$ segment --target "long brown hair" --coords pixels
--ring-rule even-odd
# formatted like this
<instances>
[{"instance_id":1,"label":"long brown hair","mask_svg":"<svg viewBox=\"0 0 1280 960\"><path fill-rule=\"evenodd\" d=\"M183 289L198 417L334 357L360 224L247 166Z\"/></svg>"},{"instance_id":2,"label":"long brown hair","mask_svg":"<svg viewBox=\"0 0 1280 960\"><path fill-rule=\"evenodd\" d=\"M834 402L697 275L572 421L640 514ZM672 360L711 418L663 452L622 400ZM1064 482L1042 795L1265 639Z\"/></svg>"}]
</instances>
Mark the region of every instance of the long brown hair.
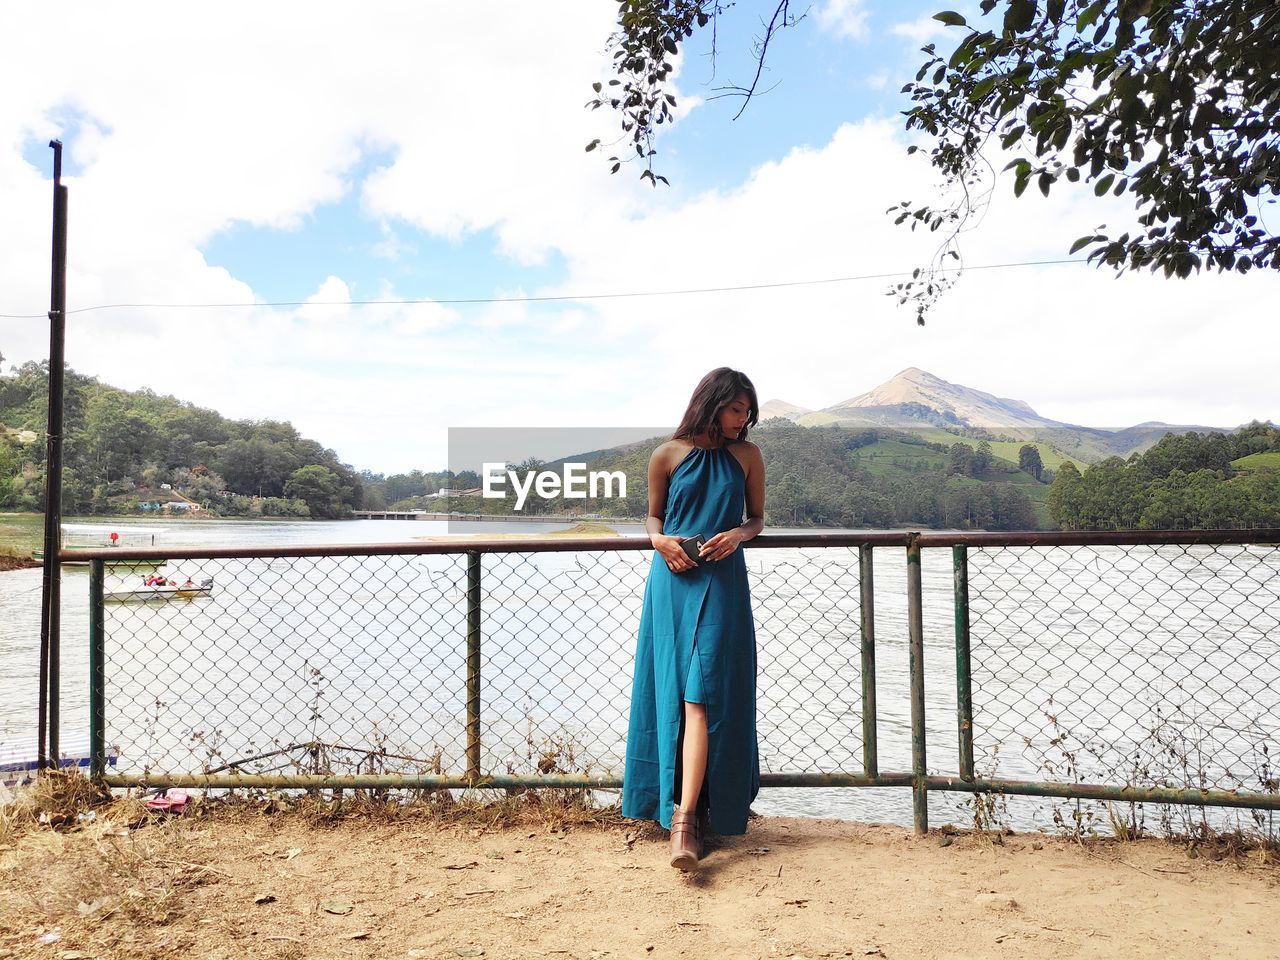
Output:
<instances>
[{"instance_id":1,"label":"long brown hair","mask_svg":"<svg viewBox=\"0 0 1280 960\"><path fill-rule=\"evenodd\" d=\"M759 411L758 399L754 386L745 374L727 367L721 367L713 370L703 377L695 389L680 423L671 439L689 439L704 432L717 447L725 441L719 425L719 414L740 394L746 393L748 399L749 413L747 422L737 439L746 439L748 428L757 424Z\"/></svg>"}]
</instances>

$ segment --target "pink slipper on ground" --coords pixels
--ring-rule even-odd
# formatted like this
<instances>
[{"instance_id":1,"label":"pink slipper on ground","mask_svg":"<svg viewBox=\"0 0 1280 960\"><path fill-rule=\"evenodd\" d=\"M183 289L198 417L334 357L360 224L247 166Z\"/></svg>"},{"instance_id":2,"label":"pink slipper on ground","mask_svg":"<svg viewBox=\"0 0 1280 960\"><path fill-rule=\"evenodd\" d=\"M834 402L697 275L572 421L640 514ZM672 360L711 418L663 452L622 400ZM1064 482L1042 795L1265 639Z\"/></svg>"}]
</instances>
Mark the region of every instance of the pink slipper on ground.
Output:
<instances>
[{"instance_id":1,"label":"pink slipper on ground","mask_svg":"<svg viewBox=\"0 0 1280 960\"><path fill-rule=\"evenodd\" d=\"M147 800L145 806L150 811L158 813L183 813L189 801L189 796L186 791L178 788L172 788L162 795L158 795Z\"/></svg>"}]
</instances>

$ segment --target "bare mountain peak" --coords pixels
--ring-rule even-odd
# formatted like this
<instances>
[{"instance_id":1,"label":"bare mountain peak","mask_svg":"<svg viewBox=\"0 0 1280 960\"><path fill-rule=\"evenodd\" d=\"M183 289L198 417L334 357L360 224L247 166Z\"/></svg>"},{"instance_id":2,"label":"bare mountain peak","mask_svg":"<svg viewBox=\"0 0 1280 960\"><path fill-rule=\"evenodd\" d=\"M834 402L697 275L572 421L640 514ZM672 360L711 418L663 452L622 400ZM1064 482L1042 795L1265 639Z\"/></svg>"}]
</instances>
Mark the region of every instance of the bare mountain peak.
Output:
<instances>
[{"instance_id":1,"label":"bare mountain peak","mask_svg":"<svg viewBox=\"0 0 1280 960\"><path fill-rule=\"evenodd\" d=\"M773 398L767 401L760 408L758 418L762 421L775 417L782 417L793 420L808 413L812 412L809 408L805 408L780 399Z\"/></svg>"},{"instance_id":2,"label":"bare mountain peak","mask_svg":"<svg viewBox=\"0 0 1280 960\"><path fill-rule=\"evenodd\" d=\"M1004 398L947 381L918 367L909 367L870 391L828 408L827 412L853 414L859 408L877 408L913 406L928 408L963 425L992 428L999 427L1041 426L1049 423L1023 401Z\"/></svg>"},{"instance_id":3,"label":"bare mountain peak","mask_svg":"<svg viewBox=\"0 0 1280 960\"><path fill-rule=\"evenodd\" d=\"M1048 442L1076 459L1092 462L1112 456L1144 451L1166 433L1209 432L1214 428L1150 422L1121 430L1085 427L1043 418L1025 401L1000 397L947 381L919 367L907 367L872 390L817 411L808 411L778 400L771 400L761 409L761 420L770 415L782 415L805 427L841 425L862 428L899 430L940 429L954 433L959 428L982 428L1007 437Z\"/></svg>"},{"instance_id":4,"label":"bare mountain peak","mask_svg":"<svg viewBox=\"0 0 1280 960\"><path fill-rule=\"evenodd\" d=\"M909 380L916 381L923 380L940 383L947 383L934 375L918 367L908 367L896 374L888 382L900 380Z\"/></svg>"}]
</instances>

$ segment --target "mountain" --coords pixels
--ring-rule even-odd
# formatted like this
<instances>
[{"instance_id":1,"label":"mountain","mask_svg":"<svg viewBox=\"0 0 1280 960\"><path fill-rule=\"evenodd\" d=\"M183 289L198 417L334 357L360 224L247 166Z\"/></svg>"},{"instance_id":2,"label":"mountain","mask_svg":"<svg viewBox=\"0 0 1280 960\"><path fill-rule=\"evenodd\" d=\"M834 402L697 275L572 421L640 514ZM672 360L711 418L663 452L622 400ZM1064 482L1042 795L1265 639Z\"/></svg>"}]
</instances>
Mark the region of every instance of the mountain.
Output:
<instances>
[{"instance_id":1,"label":"mountain","mask_svg":"<svg viewBox=\"0 0 1280 960\"><path fill-rule=\"evenodd\" d=\"M802 407L777 399L771 399L761 406L759 412L759 420L762 422L768 419L779 417L795 420L804 415L813 412L806 408Z\"/></svg>"},{"instance_id":2,"label":"mountain","mask_svg":"<svg viewBox=\"0 0 1280 960\"><path fill-rule=\"evenodd\" d=\"M1124 457L1150 448L1167 433L1207 433L1228 428L1149 422L1122 429L1096 428L1061 422L1041 416L1026 401L1001 397L967 386L952 383L912 366L871 390L818 410L809 410L776 398L762 408L762 421L766 410L805 426L875 427L921 432L931 440L946 442L943 432L963 435L980 430L998 439L1045 442L1077 461L1094 462L1115 455Z\"/></svg>"},{"instance_id":3,"label":"mountain","mask_svg":"<svg viewBox=\"0 0 1280 960\"><path fill-rule=\"evenodd\" d=\"M889 380L870 391L826 408L825 412L842 418L857 419L860 414L882 416L896 409L912 410L921 407L937 412L946 420L967 426L997 429L1013 427L1043 427L1057 424L1040 416L1024 401L1001 398L972 388L950 383L925 371L913 367L902 371Z\"/></svg>"}]
</instances>

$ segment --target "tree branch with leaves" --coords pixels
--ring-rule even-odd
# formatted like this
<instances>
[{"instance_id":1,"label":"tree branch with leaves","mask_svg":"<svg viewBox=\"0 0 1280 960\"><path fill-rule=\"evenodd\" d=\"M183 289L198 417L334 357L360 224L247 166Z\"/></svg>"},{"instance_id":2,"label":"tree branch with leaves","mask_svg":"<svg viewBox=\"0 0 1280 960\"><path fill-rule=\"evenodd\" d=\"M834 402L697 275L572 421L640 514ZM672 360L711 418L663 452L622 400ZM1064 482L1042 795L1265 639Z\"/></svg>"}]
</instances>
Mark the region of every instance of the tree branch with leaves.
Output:
<instances>
[{"instance_id":1,"label":"tree branch with leaves","mask_svg":"<svg viewBox=\"0 0 1280 960\"><path fill-rule=\"evenodd\" d=\"M988 30L970 26L961 14L947 11L934 18L966 34L947 57L925 46L929 58L902 91L912 98L905 125L930 137L929 160L950 185L970 190L983 179L989 141L1012 155L1013 193L1020 197L1033 182L1046 197L1059 181L1092 183L1096 197L1131 195L1137 212L1136 228L1113 237L1104 226L1072 243L1070 253L1087 250L1087 260L1116 270L1147 269L1182 278L1201 270L1280 269L1280 238L1264 219L1264 207L1275 203L1280 165L1280 4L1261 0L981 0L982 14L994 20ZM939 207L905 202L889 209L899 222L958 233L978 208L967 202ZM904 299L915 299L920 320L938 295L936 268L895 288Z\"/></svg>"},{"instance_id":2,"label":"tree branch with leaves","mask_svg":"<svg viewBox=\"0 0 1280 960\"><path fill-rule=\"evenodd\" d=\"M641 179L669 184L668 178L654 172L655 140L660 127L671 122L677 101L671 81L682 44L696 31L710 26L713 31L711 55L716 55L715 28L719 18L732 4L717 0L619 0L618 28L610 39L614 77L591 84L595 96L585 105L593 110L606 106L620 115L622 151L607 158L614 174L626 163L642 162ZM792 14L789 0L775 0L773 9L754 45L756 69L749 86L728 85L717 88L712 100L735 95L744 101L734 119L738 118L758 91L771 40L781 31L794 26L805 16ZM598 149L603 141L597 137L585 146L588 152Z\"/></svg>"},{"instance_id":3,"label":"tree branch with leaves","mask_svg":"<svg viewBox=\"0 0 1280 960\"><path fill-rule=\"evenodd\" d=\"M1015 198L1034 184L1046 197L1060 181L1090 183L1096 197L1130 195L1137 212L1134 227L1115 236L1103 225L1070 245L1070 254L1086 250L1088 261L1118 271L1147 269L1182 278L1202 270L1280 269L1280 236L1264 216L1280 185L1280 6L1274 0L981 0L982 26L972 26L960 12L943 11L935 19L964 34L945 56L932 44L922 48L928 59L902 91L911 99L904 126L928 142L907 147L911 154L922 150L943 179L943 201L930 204L906 200L888 209L896 223L941 234L933 261L888 291L903 303L914 302L919 323L962 270L960 237L981 222L997 182L991 155L1006 152ZM592 107L618 110L623 134L636 156L610 156L615 174L626 161L642 161L644 180L668 182L653 170L657 127L670 122L677 101L670 84L674 59L693 32L711 25L732 5L709 0L619 0L618 28L613 37L615 77L596 85ZM760 69L774 33L797 22L786 2L766 1L765 33L755 46ZM736 89L749 101L756 91L760 70L750 87Z\"/></svg>"}]
</instances>

